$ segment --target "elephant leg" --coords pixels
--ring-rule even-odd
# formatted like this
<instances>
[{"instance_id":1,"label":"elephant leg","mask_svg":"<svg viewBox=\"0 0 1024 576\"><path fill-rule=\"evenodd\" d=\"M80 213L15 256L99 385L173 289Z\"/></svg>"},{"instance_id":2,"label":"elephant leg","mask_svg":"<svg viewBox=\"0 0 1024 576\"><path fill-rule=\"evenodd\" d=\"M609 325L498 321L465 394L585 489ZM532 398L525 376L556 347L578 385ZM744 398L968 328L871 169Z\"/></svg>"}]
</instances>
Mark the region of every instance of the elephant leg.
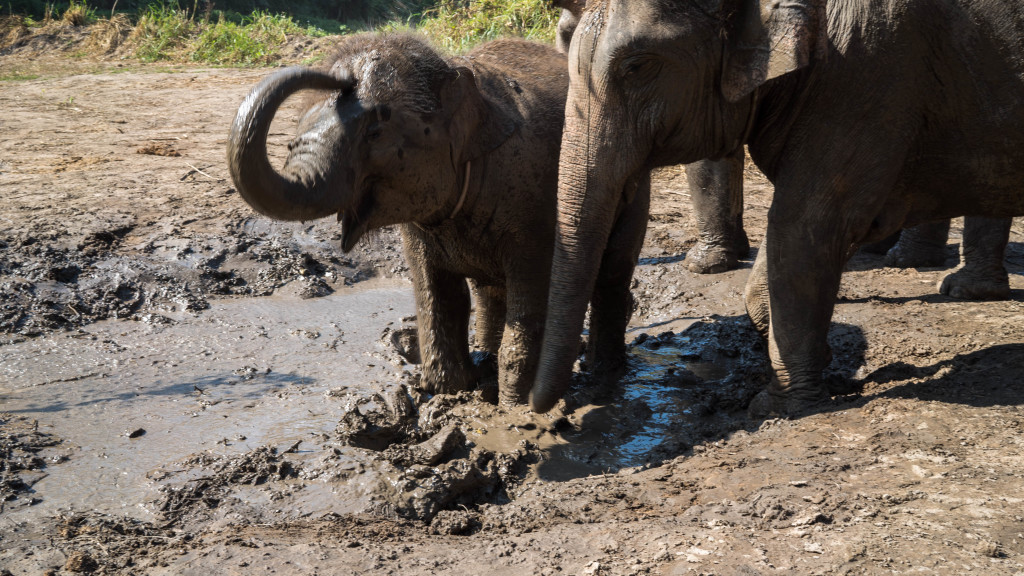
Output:
<instances>
[{"instance_id":1,"label":"elephant leg","mask_svg":"<svg viewBox=\"0 0 1024 576\"><path fill-rule=\"evenodd\" d=\"M425 264L423 255L407 249L406 253L413 279L417 309L418 337L422 361L421 387L428 392L449 394L469 389L475 384L475 373L469 353L468 329L470 309L470 295L465 277Z\"/></svg>"},{"instance_id":2,"label":"elephant leg","mask_svg":"<svg viewBox=\"0 0 1024 576\"><path fill-rule=\"evenodd\" d=\"M507 275L507 301L503 331L498 352L498 402L504 406L518 406L526 403L535 378L539 360L547 307L548 285L546 278L537 278L536 269L516 271ZM543 268L546 274L550 267L549 263L535 268Z\"/></svg>"},{"instance_id":3,"label":"elephant leg","mask_svg":"<svg viewBox=\"0 0 1024 576\"><path fill-rule=\"evenodd\" d=\"M1008 273L1004 265L1004 257L1013 218L965 217L962 247L963 266L943 279L939 287L939 291L954 298L973 300L997 300L1009 298L1010 293Z\"/></svg>"},{"instance_id":4,"label":"elephant leg","mask_svg":"<svg viewBox=\"0 0 1024 576\"><path fill-rule=\"evenodd\" d=\"M885 259L885 266L902 268L923 267L936 267L943 266L947 260L946 249L950 223L948 219L927 223L904 229L901 233L898 241L888 252Z\"/></svg>"},{"instance_id":5,"label":"elephant leg","mask_svg":"<svg viewBox=\"0 0 1024 576\"><path fill-rule=\"evenodd\" d=\"M475 340L477 349L493 354L498 354L502 339L504 329L506 313L506 306L505 289L493 286L482 286L471 281L477 301L475 317Z\"/></svg>"},{"instance_id":6,"label":"elephant leg","mask_svg":"<svg viewBox=\"0 0 1024 576\"><path fill-rule=\"evenodd\" d=\"M599 383L604 384L616 381L626 361L625 342L625 332L635 304L630 288L633 275L646 232L650 205L650 178L644 176L632 201L624 205L613 227L603 255L591 301L590 322L590 336L586 356L589 369Z\"/></svg>"},{"instance_id":7,"label":"elephant leg","mask_svg":"<svg viewBox=\"0 0 1024 576\"><path fill-rule=\"evenodd\" d=\"M699 234L698 241L686 258L688 269L699 274L718 273L734 269L738 266L738 259L747 256L749 252L749 243L743 227L743 168L744 152L742 146L719 161L705 160L687 165L686 172Z\"/></svg>"},{"instance_id":8,"label":"elephant leg","mask_svg":"<svg viewBox=\"0 0 1024 576\"><path fill-rule=\"evenodd\" d=\"M747 313L753 324L766 343L769 335L770 316L767 271L767 252L764 242L759 249L745 288L744 296Z\"/></svg>"},{"instance_id":9,"label":"elephant leg","mask_svg":"<svg viewBox=\"0 0 1024 576\"><path fill-rule=\"evenodd\" d=\"M829 393L822 376L830 357L827 334L839 287L841 274L849 253L849 243L832 242L830 247L816 246L812 238L830 238L835 232L830 225L802 219L796 223L770 215L764 246L770 319L767 341L772 374L768 388L752 400L749 412L754 417L796 413L829 399ZM794 229L804 230L805 234L793 234ZM775 206L771 212L780 212Z\"/></svg>"}]
</instances>

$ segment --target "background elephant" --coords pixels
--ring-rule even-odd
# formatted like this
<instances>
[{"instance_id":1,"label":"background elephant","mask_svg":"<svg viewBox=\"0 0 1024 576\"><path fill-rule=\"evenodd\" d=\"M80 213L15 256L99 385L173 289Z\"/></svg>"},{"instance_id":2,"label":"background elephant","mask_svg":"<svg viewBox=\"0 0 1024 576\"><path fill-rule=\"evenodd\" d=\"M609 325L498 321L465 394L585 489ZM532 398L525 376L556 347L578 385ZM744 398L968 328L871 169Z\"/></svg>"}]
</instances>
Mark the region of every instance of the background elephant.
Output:
<instances>
[{"instance_id":1,"label":"background elephant","mask_svg":"<svg viewBox=\"0 0 1024 576\"><path fill-rule=\"evenodd\" d=\"M1004 264L1005 250L1008 242L1012 218L967 217L964 221L964 231L962 241L962 267L946 276L939 285L939 292L958 299L979 300L1005 299L1010 296L1009 276ZM946 250L950 226L950 220L940 220L906 228L890 239L863 248L887 254L884 261L887 266L906 268L913 267L941 267L947 261Z\"/></svg>"},{"instance_id":2,"label":"background elephant","mask_svg":"<svg viewBox=\"0 0 1024 576\"><path fill-rule=\"evenodd\" d=\"M828 359L826 336L842 272L853 246L876 241L906 226L963 215L1002 218L1024 213L1024 100L1024 56L1018 37L1024 21L1011 0L856 0L852 2L719 0L668 3L651 0L606 0L588 5L569 49L570 84L560 170L559 213L575 215L559 228L552 271L551 314L546 327L544 349L531 401L535 411L549 410L564 390L573 364L564 344L582 323L585 310L576 303L592 282L623 185L637 172L672 163L724 158L746 142L753 160L776 187L766 233L746 291L747 311L767 340L773 373L769 386L750 407L754 414L797 411L829 398L821 376Z\"/></svg>"},{"instance_id":3,"label":"background elephant","mask_svg":"<svg viewBox=\"0 0 1024 576\"><path fill-rule=\"evenodd\" d=\"M500 401L505 404L524 403L534 377L545 316L555 229L557 171L567 83L566 58L550 47L519 40L501 40L482 45L464 57L447 60L416 36L364 34L343 38L333 59L320 70L293 68L274 73L258 85L240 106L228 143L228 162L237 190L256 211L277 219L310 220L336 214L342 225L342 250L350 251L367 231L398 223L415 289L423 388L442 394L468 389L478 378L468 347L470 300L467 278L473 281L477 292L476 330L479 347L498 356ZM649 192L644 179L636 189L637 202L623 206L618 244L605 253L604 284L595 291L595 317L606 318L594 346L623 345L625 324L632 309L628 285L646 229L646 215ZM281 173L268 163L265 137L280 103L299 90L312 90Z\"/></svg>"}]
</instances>

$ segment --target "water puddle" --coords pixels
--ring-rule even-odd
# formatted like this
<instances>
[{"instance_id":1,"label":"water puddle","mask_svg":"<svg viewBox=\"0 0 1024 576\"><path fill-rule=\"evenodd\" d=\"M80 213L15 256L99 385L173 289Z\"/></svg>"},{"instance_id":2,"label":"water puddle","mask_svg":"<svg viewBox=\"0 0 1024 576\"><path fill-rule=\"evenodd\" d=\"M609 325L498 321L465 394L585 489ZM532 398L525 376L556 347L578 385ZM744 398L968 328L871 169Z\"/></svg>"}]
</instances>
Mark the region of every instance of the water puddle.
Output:
<instances>
[{"instance_id":1,"label":"water puddle","mask_svg":"<svg viewBox=\"0 0 1024 576\"><path fill-rule=\"evenodd\" d=\"M322 298L307 300L291 297L215 301L211 309L200 315L152 316L149 322L103 321L74 332L54 334L0 347L0 411L39 420L40 427L66 440L62 449L74 451L65 463L47 467L48 476L33 486L44 500L32 509L34 515L68 508L126 514L145 518L153 514L145 505L158 497L157 486L146 474L199 451L228 456L266 445L286 447L315 433L331 433L347 403L395 383L399 369L385 359L378 341L383 328L414 312L412 292L406 281L373 281Z\"/></svg>"}]
</instances>

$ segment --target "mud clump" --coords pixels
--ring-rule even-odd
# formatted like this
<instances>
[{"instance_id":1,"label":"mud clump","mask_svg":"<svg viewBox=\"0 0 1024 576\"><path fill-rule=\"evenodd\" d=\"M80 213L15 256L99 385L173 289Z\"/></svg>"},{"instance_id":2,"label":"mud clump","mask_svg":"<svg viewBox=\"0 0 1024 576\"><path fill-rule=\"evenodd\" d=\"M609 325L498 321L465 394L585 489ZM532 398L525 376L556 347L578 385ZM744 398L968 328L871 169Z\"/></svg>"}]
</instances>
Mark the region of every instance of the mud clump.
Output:
<instances>
[{"instance_id":1,"label":"mud clump","mask_svg":"<svg viewBox=\"0 0 1024 576\"><path fill-rule=\"evenodd\" d=\"M348 411L336 431L344 443L375 451L369 457L390 464L386 479L378 493L374 511L384 516L418 520L428 524L440 513L458 507L465 509L484 503L506 503L511 500L510 491L525 479L528 465L537 461L538 454L524 446L510 453L503 453L479 447L468 441L463 429L467 424L454 408L482 402L479 392L435 396L417 406L418 394L402 386L385 396L374 395L371 410L361 411L358 406ZM447 533L461 533L469 528L444 528Z\"/></svg>"},{"instance_id":2,"label":"mud clump","mask_svg":"<svg viewBox=\"0 0 1024 576\"><path fill-rule=\"evenodd\" d=\"M450 510L456 507L474 507L483 503L505 504L511 501L509 492L524 477L530 455L526 449L510 454L504 454L480 448L473 448L466 458L458 458L437 466L414 465L404 469L397 477L390 479L393 489L384 493L387 501L380 510L387 517L391 508L396 516L430 523L442 510Z\"/></svg>"},{"instance_id":3,"label":"mud clump","mask_svg":"<svg viewBox=\"0 0 1024 576\"><path fill-rule=\"evenodd\" d=\"M56 446L61 443L60 439L52 435L39 431L37 423L28 419L7 414L0 414L0 512L19 506L30 506L40 501L36 496L25 497L26 493L31 493L33 484L47 475L44 470L48 462L40 455L44 449ZM63 457L54 456L51 462L59 462Z\"/></svg>"},{"instance_id":4,"label":"mud clump","mask_svg":"<svg viewBox=\"0 0 1024 576\"><path fill-rule=\"evenodd\" d=\"M197 455L181 463L184 468L195 468L212 469L212 474L187 482L182 486L168 486L163 489L164 494L157 507L171 523L206 513L219 507L232 485L261 485L273 480L281 480L297 477L298 471L292 463L282 458L274 447L263 447L238 456L226 458L216 458L206 454Z\"/></svg>"},{"instance_id":5,"label":"mud clump","mask_svg":"<svg viewBox=\"0 0 1024 576\"><path fill-rule=\"evenodd\" d=\"M368 248L358 261L342 255L333 232L314 229L289 240L261 222L254 226L248 219L227 225L223 234L189 233L170 221L161 232L137 224L135 218L122 214L96 216L81 224L0 237L0 332L34 337L47 331L78 328L106 318L143 320L175 313L197 313L209 308L210 296L246 297L271 295L284 286L294 286L293 291L302 298L317 298L332 294L338 285L348 285L380 275L404 275L406 268L400 254L389 243L398 239L392 230L379 233L381 245Z\"/></svg>"},{"instance_id":6,"label":"mud clump","mask_svg":"<svg viewBox=\"0 0 1024 576\"><path fill-rule=\"evenodd\" d=\"M58 546L64 550L67 557L64 567L65 571L75 573L126 574L143 573L146 568L159 563L158 555L172 548L182 553L194 537L191 533L177 533L141 520L124 517L118 517L90 512L57 517L55 540Z\"/></svg>"},{"instance_id":7,"label":"mud clump","mask_svg":"<svg viewBox=\"0 0 1024 576\"><path fill-rule=\"evenodd\" d=\"M342 441L351 446L377 451L383 450L393 444L416 439L421 435L416 418L416 407L408 389L401 385L383 394L375 394L358 402L343 415L336 430Z\"/></svg>"}]
</instances>

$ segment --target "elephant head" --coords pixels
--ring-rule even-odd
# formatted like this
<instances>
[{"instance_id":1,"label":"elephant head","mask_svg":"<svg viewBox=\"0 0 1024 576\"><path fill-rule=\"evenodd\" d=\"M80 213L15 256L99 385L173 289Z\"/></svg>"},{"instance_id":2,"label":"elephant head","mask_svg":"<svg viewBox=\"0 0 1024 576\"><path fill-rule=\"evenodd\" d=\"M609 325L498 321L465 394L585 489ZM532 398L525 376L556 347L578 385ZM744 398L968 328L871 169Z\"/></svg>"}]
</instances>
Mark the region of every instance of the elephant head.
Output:
<instances>
[{"instance_id":1,"label":"elephant head","mask_svg":"<svg viewBox=\"0 0 1024 576\"><path fill-rule=\"evenodd\" d=\"M621 202L628 200L638 178L654 167L719 158L743 144L755 124L758 88L775 78L802 69L825 50L825 0L689 0L670 3L658 0L596 0L589 2L573 35L568 54L570 83L560 160L558 216L548 314L539 372L530 397L533 410L544 413L557 402L566 389L578 347L578 339L604 251Z\"/></svg>"},{"instance_id":2,"label":"elephant head","mask_svg":"<svg viewBox=\"0 0 1024 576\"><path fill-rule=\"evenodd\" d=\"M298 67L275 72L256 86L239 108L228 142L228 163L235 186L244 200L259 213L281 220L312 220L336 213L342 224L342 249L349 252L367 231L387 225L412 222L428 225L443 221L459 206L468 162L499 146L515 127L480 94L472 70L445 60L420 39L413 36L364 34L344 38L333 61L321 70ZM271 121L284 100L303 89L311 91L282 169L275 169L267 157L267 136Z\"/></svg>"}]
</instances>

